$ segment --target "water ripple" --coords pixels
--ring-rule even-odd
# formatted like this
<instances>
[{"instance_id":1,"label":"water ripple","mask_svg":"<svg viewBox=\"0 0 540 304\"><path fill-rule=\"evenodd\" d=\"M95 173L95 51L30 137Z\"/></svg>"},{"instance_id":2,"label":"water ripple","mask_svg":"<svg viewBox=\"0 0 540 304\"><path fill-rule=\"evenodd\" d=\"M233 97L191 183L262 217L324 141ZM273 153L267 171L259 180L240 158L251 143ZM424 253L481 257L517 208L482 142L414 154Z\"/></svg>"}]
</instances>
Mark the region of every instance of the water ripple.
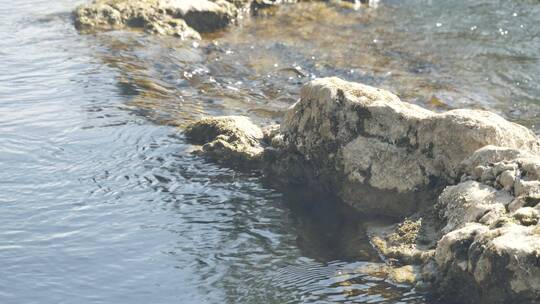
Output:
<instances>
[{"instance_id":1,"label":"water ripple","mask_svg":"<svg viewBox=\"0 0 540 304\"><path fill-rule=\"evenodd\" d=\"M377 303L425 303L423 295L407 287L395 285L359 270L366 264L380 263L366 238L361 219L324 198L314 198L296 189L281 194L269 187L254 173L241 173L214 165L188 153L192 147L184 142L180 127L205 114L248 114L263 123L279 120L283 112L296 100L302 84L315 77L334 75L391 89L407 100L438 110L460 107L489 108L523 124L538 126L539 100L539 4L529 1L495 1L481 2L383 1L377 9L348 10L333 4L315 3L282 7L271 17L246 18L242 25L208 36L198 45L176 39L123 32L80 36L73 28L69 11L84 0L35 0L0 2L0 172L0 282L0 303Z\"/></svg>"}]
</instances>

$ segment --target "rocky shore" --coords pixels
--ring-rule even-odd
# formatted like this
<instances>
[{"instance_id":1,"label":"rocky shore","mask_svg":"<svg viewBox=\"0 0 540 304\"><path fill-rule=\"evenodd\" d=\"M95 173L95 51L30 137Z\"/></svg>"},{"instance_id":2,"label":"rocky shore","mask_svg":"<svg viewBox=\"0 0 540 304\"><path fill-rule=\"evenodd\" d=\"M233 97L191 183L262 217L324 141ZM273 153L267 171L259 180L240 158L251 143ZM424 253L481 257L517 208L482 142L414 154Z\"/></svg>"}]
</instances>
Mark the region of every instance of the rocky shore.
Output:
<instances>
[{"instance_id":1,"label":"rocky shore","mask_svg":"<svg viewBox=\"0 0 540 304\"><path fill-rule=\"evenodd\" d=\"M297 0L199 0L195 1L189 0L95 0L91 3L80 5L73 13L75 27L82 32L93 32L126 29L142 30L149 33L179 37L183 39L200 39L200 33L212 32L227 27L247 12L256 13L260 10L285 3L293 3ZM355 2L344 0L344 3ZM370 1L359 1L365 3Z\"/></svg>"},{"instance_id":2,"label":"rocky shore","mask_svg":"<svg viewBox=\"0 0 540 304\"><path fill-rule=\"evenodd\" d=\"M395 224L388 226L376 221L365 223L371 243L384 260L385 265L364 271L386 272L395 282L411 284L430 291L444 302L452 303L540 303L540 141L532 131L487 111L461 109L438 113L401 101L396 95L384 90L335 78L322 78L310 82L301 89L299 101L288 110L281 124L261 127L242 116L207 117L191 124L185 130L186 139L199 146L197 154L230 167L259 170L278 185L299 184L331 195L366 215L383 216L394 219ZM201 39L200 33L216 31L236 22L244 14L292 0L95 0L89 4L79 6L73 13L75 25L82 33L123 29L141 30L153 34L177 36L183 39Z\"/></svg>"},{"instance_id":3,"label":"rocky shore","mask_svg":"<svg viewBox=\"0 0 540 304\"><path fill-rule=\"evenodd\" d=\"M210 159L235 167L262 169L270 179L286 184L302 184L331 194L365 214L382 215L396 218L396 225L380 227L377 223L366 223L372 244L384 258L391 271L400 273L401 280L432 291L444 301L459 303L536 303L540 300L540 141L533 132L488 111L474 110L455 110L437 113L401 101L392 93L372 87L335 78L313 80L302 88L299 101L288 110L282 124L258 128L245 117L220 117L206 118L190 125L186 131L187 139L202 145L198 153Z\"/></svg>"}]
</instances>

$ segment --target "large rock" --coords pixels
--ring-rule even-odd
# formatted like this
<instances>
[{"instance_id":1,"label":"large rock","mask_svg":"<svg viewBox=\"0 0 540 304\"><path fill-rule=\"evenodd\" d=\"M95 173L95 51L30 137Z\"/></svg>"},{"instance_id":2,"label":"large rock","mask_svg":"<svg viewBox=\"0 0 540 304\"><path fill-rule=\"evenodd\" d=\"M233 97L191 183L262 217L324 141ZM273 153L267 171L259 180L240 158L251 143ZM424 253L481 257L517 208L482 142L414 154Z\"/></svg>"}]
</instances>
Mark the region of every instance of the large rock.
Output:
<instances>
[{"instance_id":1,"label":"large rock","mask_svg":"<svg viewBox=\"0 0 540 304\"><path fill-rule=\"evenodd\" d=\"M433 286L443 300L455 303L540 303L540 161L538 139L531 131L489 112L472 110L456 110L439 114L400 101L395 95L383 90L334 78L314 80L302 89L300 100L288 111L282 124L261 130L243 117L206 118L189 126L185 134L195 142L204 143L203 152L217 160L237 160L241 163L265 167L271 178L290 183L308 183L319 191L329 191L361 211L394 216L414 215L392 225L366 222L371 242L386 262L385 269L401 274L401 282L414 283L419 287Z\"/></svg>"},{"instance_id":2,"label":"large rock","mask_svg":"<svg viewBox=\"0 0 540 304\"><path fill-rule=\"evenodd\" d=\"M287 113L280 130L284 143L283 154L292 157L276 157L279 161L272 168L302 170L306 172L284 172L279 174L289 176L305 176L308 181L322 185L348 203L363 211L388 215L404 215L418 209L420 201L432 199L429 195L423 200L422 194L438 187L453 183L457 180L461 162L477 150L487 145L493 145L535 151L539 150L538 139L531 131L522 126L510 122L491 112L476 110L454 110L439 114L408 103L401 102L397 96L387 91L356 83L352 83L336 78L323 78L312 81L302 88L300 99Z\"/></svg>"},{"instance_id":3,"label":"large rock","mask_svg":"<svg viewBox=\"0 0 540 304\"><path fill-rule=\"evenodd\" d=\"M210 1L206 0L94 0L94 2L77 7L74 13L75 26L82 31L100 31L129 28L142 29L154 33L179 36L183 38L200 38L199 32L207 32L216 30L224 27L231 23L236 16L237 10L233 4L223 0Z\"/></svg>"}]
</instances>

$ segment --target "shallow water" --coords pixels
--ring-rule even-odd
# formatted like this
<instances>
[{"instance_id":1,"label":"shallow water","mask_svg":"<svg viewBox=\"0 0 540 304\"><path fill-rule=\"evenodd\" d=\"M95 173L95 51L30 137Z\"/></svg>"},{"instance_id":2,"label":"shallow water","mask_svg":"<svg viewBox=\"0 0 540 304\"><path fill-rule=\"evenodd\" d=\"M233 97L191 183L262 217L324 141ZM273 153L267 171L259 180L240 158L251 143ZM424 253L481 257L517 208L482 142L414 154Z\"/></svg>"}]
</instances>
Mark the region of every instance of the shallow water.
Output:
<instances>
[{"instance_id":1,"label":"shallow water","mask_svg":"<svg viewBox=\"0 0 540 304\"><path fill-rule=\"evenodd\" d=\"M190 155L180 130L185 123L204 114L248 114L261 124L279 120L284 110L297 99L300 86L311 78L333 75L393 90L406 100L440 111L458 107L489 109L537 130L540 99L540 3L536 1L382 1L377 8L350 9L333 4L316 3L285 7L240 21L239 25L208 36L197 44L172 38L147 36L139 33L113 32L95 35L79 35L72 27L69 13L80 1L0 1L0 212L0 303L329 303L338 302L381 303L425 303L424 296L407 287L390 285L382 278L369 276L357 269L380 261L367 242L360 217L321 198L312 198L292 189L290 193L276 192L255 174L234 172Z\"/></svg>"}]
</instances>

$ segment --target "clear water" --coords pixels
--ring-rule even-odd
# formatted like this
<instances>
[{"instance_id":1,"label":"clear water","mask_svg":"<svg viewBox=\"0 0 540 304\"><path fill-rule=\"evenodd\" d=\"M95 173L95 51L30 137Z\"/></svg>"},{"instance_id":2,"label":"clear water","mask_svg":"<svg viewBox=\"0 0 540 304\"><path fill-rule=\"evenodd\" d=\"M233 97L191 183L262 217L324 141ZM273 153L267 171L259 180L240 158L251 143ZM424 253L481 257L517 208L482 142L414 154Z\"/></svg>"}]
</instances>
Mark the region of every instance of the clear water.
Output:
<instances>
[{"instance_id":1,"label":"clear water","mask_svg":"<svg viewBox=\"0 0 540 304\"><path fill-rule=\"evenodd\" d=\"M239 25L208 36L198 44L165 37L151 37L139 33L113 32L95 35L80 35L73 29L69 12L82 1L60 0L0 1L0 303L426 303L425 297L408 287L395 285L357 270L367 263L379 263L377 255L371 250L362 227L362 218L322 198L312 198L295 188L287 193L276 192L255 174L234 172L191 155L181 132L183 124L204 114L245 114L262 123L279 120L284 110L297 99L300 86L311 78L333 75L390 89L407 100L439 111L459 107L491 109L510 119L537 129L540 100L540 3L536 1L382 1L378 7L352 10L333 4L318 3L284 7L258 17L246 18Z\"/></svg>"}]
</instances>

